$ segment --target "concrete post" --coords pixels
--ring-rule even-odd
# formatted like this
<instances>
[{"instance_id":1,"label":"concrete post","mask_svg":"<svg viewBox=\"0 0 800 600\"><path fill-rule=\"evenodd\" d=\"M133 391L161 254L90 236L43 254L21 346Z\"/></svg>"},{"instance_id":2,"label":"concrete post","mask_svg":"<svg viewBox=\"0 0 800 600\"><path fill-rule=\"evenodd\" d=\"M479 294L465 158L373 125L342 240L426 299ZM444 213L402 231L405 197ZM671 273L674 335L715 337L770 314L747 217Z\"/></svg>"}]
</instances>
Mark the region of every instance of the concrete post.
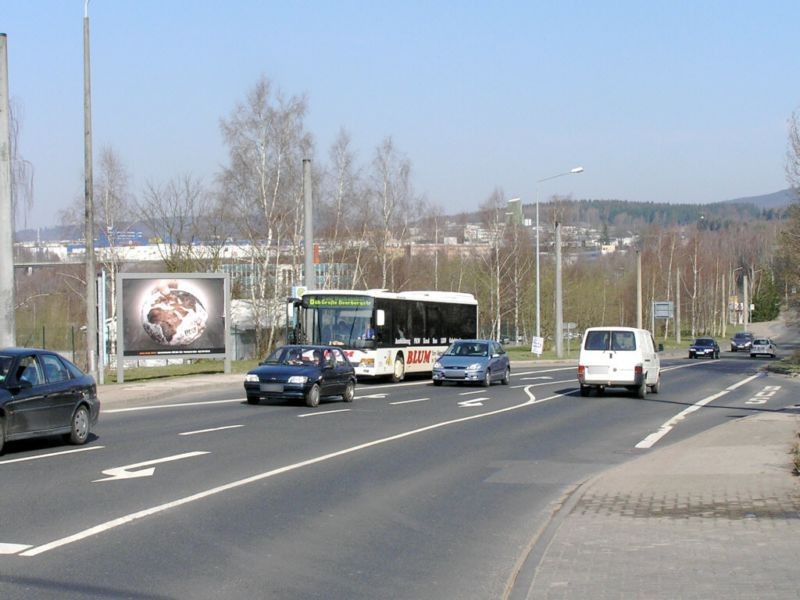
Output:
<instances>
[{"instance_id":1,"label":"concrete post","mask_svg":"<svg viewBox=\"0 0 800 600\"><path fill-rule=\"evenodd\" d=\"M13 232L14 216L11 198L11 159L10 126L10 108L8 79L7 36L3 32L0 36L0 255L5 257L0 263L0 347L16 346L16 334L13 251Z\"/></svg>"},{"instance_id":2,"label":"concrete post","mask_svg":"<svg viewBox=\"0 0 800 600\"><path fill-rule=\"evenodd\" d=\"M561 228L560 223L556 222L555 229L555 274L556 272L555 291L556 296L555 299L556 308L555 321L556 355L559 359L563 357L563 309L562 286L562 274L561 237Z\"/></svg>"},{"instance_id":3,"label":"concrete post","mask_svg":"<svg viewBox=\"0 0 800 600\"><path fill-rule=\"evenodd\" d=\"M304 202L304 254L305 258L304 263L304 267L305 271L304 276L305 286L307 290L316 289L316 285L313 258L313 221L312 198L311 159L303 159L303 180Z\"/></svg>"},{"instance_id":4,"label":"concrete post","mask_svg":"<svg viewBox=\"0 0 800 600\"><path fill-rule=\"evenodd\" d=\"M97 348L97 313L96 270L94 244L93 178L92 165L92 135L89 33L88 0L86 0L85 5L83 36L84 64L84 126L85 192L85 215L84 230L86 254L86 268L85 272L86 294L86 319L87 371L98 380L98 376L96 356Z\"/></svg>"}]
</instances>

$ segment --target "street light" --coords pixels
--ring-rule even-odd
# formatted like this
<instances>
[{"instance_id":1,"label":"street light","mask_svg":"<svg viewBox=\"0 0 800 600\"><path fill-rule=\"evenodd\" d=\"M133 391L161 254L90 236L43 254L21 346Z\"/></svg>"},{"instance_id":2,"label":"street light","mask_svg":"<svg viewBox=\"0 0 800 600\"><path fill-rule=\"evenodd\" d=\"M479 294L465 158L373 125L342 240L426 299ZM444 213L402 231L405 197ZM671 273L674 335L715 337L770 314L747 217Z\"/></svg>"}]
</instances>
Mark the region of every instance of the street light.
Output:
<instances>
[{"instance_id":1,"label":"street light","mask_svg":"<svg viewBox=\"0 0 800 600\"><path fill-rule=\"evenodd\" d=\"M542 182L564 176L581 173L584 171L583 167L579 166L565 172L561 173L541 179L536 182L536 191L535 198L536 212L535 216L536 238L536 337L541 337L541 329L540 327L541 317L540 302L541 304L540 291L540 250L539 227L539 186Z\"/></svg>"}]
</instances>

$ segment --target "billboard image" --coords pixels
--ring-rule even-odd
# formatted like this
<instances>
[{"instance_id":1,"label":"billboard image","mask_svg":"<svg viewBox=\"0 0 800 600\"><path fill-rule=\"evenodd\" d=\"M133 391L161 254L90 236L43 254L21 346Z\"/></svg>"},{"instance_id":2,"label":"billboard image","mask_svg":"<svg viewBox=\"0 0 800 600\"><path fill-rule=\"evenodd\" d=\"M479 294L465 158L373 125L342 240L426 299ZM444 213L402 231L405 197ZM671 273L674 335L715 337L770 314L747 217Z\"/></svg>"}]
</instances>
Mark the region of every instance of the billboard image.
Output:
<instances>
[{"instance_id":1,"label":"billboard image","mask_svg":"<svg viewBox=\"0 0 800 600\"><path fill-rule=\"evenodd\" d=\"M226 354L226 276L221 274L121 274L119 288L121 328L117 338L122 341L122 354L126 357L195 355L220 356Z\"/></svg>"}]
</instances>

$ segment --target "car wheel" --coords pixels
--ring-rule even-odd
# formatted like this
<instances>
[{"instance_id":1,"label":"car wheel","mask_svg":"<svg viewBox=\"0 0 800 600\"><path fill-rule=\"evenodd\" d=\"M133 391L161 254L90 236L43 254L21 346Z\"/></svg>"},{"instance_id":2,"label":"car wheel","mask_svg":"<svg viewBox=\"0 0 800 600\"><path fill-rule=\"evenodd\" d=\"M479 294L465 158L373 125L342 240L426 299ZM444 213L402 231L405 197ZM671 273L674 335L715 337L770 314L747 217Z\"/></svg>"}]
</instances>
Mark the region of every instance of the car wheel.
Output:
<instances>
[{"instance_id":1,"label":"car wheel","mask_svg":"<svg viewBox=\"0 0 800 600\"><path fill-rule=\"evenodd\" d=\"M68 438L72 444L81 445L87 442L90 430L89 423L89 413L85 405L80 405L75 411L72 417L70 426L71 428Z\"/></svg>"},{"instance_id":2,"label":"car wheel","mask_svg":"<svg viewBox=\"0 0 800 600\"><path fill-rule=\"evenodd\" d=\"M259 400L259 396L255 395L247 395L247 403L252 405L256 405L259 404L260 398Z\"/></svg>"},{"instance_id":3,"label":"car wheel","mask_svg":"<svg viewBox=\"0 0 800 600\"><path fill-rule=\"evenodd\" d=\"M501 380L502 385L507 385L509 384L510 376L510 367L507 367L504 376Z\"/></svg>"},{"instance_id":4,"label":"car wheel","mask_svg":"<svg viewBox=\"0 0 800 600\"><path fill-rule=\"evenodd\" d=\"M312 407L316 407L319 405L320 397L320 389L319 385L315 383L306 393L305 400L307 406Z\"/></svg>"},{"instance_id":5,"label":"car wheel","mask_svg":"<svg viewBox=\"0 0 800 600\"><path fill-rule=\"evenodd\" d=\"M487 387L491 386L491 373L488 367L487 367L484 378L481 384L485 387Z\"/></svg>"},{"instance_id":6,"label":"car wheel","mask_svg":"<svg viewBox=\"0 0 800 600\"><path fill-rule=\"evenodd\" d=\"M3 417L0 417L0 455L2 455L4 446L5 436L5 422Z\"/></svg>"},{"instance_id":7,"label":"car wheel","mask_svg":"<svg viewBox=\"0 0 800 600\"><path fill-rule=\"evenodd\" d=\"M755 358L756 354L752 353L750 353L750 357L753 358Z\"/></svg>"},{"instance_id":8,"label":"car wheel","mask_svg":"<svg viewBox=\"0 0 800 600\"><path fill-rule=\"evenodd\" d=\"M691 359L694 359L695 358L695 354L693 353L689 353L688 357Z\"/></svg>"},{"instance_id":9,"label":"car wheel","mask_svg":"<svg viewBox=\"0 0 800 600\"><path fill-rule=\"evenodd\" d=\"M401 355L398 355L395 360L393 370L391 377L391 381L394 383L398 383L404 379L405 372L405 368L404 361Z\"/></svg>"},{"instance_id":10,"label":"car wheel","mask_svg":"<svg viewBox=\"0 0 800 600\"><path fill-rule=\"evenodd\" d=\"M433 380L433 385L436 386L441 386L443 382L440 380Z\"/></svg>"},{"instance_id":11,"label":"car wheel","mask_svg":"<svg viewBox=\"0 0 800 600\"><path fill-rule=\"evenodd\" d=\"M347 384L343 393L342 398L345 402L353 402L355 393L355 384L351 379Z\"/></svg>"},{"instance_id":12,"label":"car wheel","mask_svg":"<svg viewBox=\"0 0 800 600\"><path fill-rule=\"evenodd\" d=\"M589 386L581 385L580 388L580 395L584 397L585 397L589 396L590 390Z\"/></svg>"},{"instance_id":13,"label":"car wheel","mask_svg":"<svg viewBox=\"0 0 800 600\"><path fill-rule=\"evenodd\" d=\"M655 394L658 394L660 390L660 376L659 376L655 384L653 384L650 388L651 392Z\"/></svg>"}]
</instances>

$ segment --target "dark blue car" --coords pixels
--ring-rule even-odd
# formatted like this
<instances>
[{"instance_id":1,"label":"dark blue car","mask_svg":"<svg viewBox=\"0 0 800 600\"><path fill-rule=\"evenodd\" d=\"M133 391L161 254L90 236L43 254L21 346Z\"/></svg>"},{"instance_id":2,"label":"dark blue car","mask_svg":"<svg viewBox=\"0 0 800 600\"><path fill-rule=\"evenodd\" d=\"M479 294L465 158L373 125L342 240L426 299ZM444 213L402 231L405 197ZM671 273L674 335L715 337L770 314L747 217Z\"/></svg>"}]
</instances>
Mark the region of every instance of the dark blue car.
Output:
<instances>
[{"instance_id":1,"label":"dark blue car","mask_svg":"<svg viewBox=\"0 0 800 600\"><path fill-rule=\"evenodd\" d=\"M693 358L708 357L714 359L719 359L720 349L717 343L713 338L706 337L696 338L693 344L689 348L689 358Z\"/></svg>"},{"instance_id":2,"label":"dark blue car","mask_svg":"<svg viewBox=\"0 0 800 600\"><path fill-rule=\"evenodd\" d=\"M76 444L87 443L92 427L97 423L100 409L95 380L92 376L84 373L74 364L57 353L40 349L13 347L0 350L0 454L6 441L43 436L62 435L66 441Z\"/></svg>"},{"instance_id":3,"label":"dark blue car","mask_svg":"<svg viewBox=\"0 0 800 600\"><path fill-rule=\"evenodd\" d=\"M433 366L432 376L434 385L440 385L446 381L461 383L467 382L478 383L488 387L495 381L499 381L504 384L509 384L510 366L508 355L498 342L491 340L460 340L453 343L439 358Z\"/></svg>"},{"instance_id":4,"label":"dark blue car","mask_svg":"<svg viewBox=\"0 0 800 600\"><path fill-rule=\"evenodd\" d=\"M339 396L346 402L353 402L356 382L355 370L340 348L332 346L308 345L285 345L277 349L255 368L247 373L244 383L248 403L257 405L262 398L272 399L303 400L310 407L317 407L322 397Z\"/></svg>"}]
</instances>

